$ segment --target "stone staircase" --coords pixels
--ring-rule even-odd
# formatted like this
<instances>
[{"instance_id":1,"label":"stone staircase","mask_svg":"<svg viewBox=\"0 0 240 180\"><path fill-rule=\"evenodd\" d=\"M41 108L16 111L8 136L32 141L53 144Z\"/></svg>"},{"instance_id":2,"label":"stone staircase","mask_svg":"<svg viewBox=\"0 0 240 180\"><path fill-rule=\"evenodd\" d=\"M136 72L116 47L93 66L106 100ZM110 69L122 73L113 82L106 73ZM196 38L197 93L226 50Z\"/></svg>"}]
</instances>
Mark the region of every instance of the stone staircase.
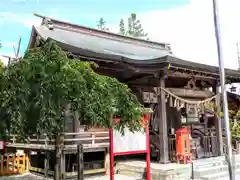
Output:
<instances>
[{"instance_id":1,"label":"stone staircase","mask_svg":"<svg viewBox=\"0 0 240 180\"><path fill-rule=\"evenodd\" d=\"M168 164L151 163L151 174L152 180L190 180L191 174L191 166L190 164L186 165L172 163ZM117 173L119 174L131 176L141 177L145 177L146 175L146 163L143 161L128 161L124 162L121 162L117 163L116 170Z\"/></svg>"},{"instance_id":2,"label":"stone staircase","mask_svg":"<svg viewBox=\"0 0 240 180\"><path fill-rule=\"evenodd\" d=\"M193 168L193 180L229 180L228 167L224 157L216 157L214 158L210 158L195 160L192 165L190 164L186 165L173 163L167 164L151 163L151 172L152 180L192 180L192 166ZM126 162L119 162L116 167L117 173L124 175L144 177L146 172L145 166L146 168L146 163L142 161L130 161ZM240 179L240 155L234 155L234 165L235 163L234 169L236 180Z\"/></svg>"},{"instance_id":3,"label":"stone staircase","mask_svg":"<svg viewBox=\"0 0 240 180\"><path fill-rule=\"evenodd\" d=\"M228 166L226 160L225 162L225 157L214 157L216 158L211 158L198 160L194 161L193 165L194 171L193 169L194 175L194 179L207 180L227 180L229 179ZM234 162L234 168L233 168L235 176L240 178L240 155L234 155L234 159L233 164Z\"/></svg>"}]
</instances>

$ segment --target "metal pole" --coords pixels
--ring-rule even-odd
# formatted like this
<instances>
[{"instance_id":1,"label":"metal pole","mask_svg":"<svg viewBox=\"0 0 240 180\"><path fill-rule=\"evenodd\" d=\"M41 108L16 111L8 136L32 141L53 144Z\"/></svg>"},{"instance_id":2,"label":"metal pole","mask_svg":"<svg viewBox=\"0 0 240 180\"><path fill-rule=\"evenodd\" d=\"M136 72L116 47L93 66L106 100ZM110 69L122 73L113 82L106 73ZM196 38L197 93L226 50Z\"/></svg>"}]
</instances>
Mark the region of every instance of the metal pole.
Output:
<instances>
[{"instance_id":1,"label":"metal pole","mask_svg":"<svg viewBox=\"0 0 240 180\"><path fill-rule=\"evenodd\" d=\"M229 179L231 180L235 180L235 177L233 173L232 162L232 154L231 137L231 133L230 129L228 111L228 107L227 94L225 84L225 74L223 58L222 49L222 45L220 31L220 26L218 12L218 0L213 0L213 10L214 18L215 32L217 47L218 55L219 67L220 75L221 89L223 101L223 109L225 126L226 130L227 146L227 152L228 150L227 156L227 160L229 172Z\"/></svg>"}]
</instances>

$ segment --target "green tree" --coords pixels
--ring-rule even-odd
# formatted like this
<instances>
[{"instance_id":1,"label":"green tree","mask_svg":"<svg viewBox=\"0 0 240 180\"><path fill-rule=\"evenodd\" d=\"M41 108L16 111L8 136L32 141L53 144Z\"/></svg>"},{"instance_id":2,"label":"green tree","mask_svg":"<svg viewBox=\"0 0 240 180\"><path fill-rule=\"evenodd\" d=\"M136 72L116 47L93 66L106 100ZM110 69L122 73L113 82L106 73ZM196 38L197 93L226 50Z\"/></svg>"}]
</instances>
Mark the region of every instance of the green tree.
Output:
<instances>
[{"instance_id":1,"label":"green tree","mask_svg":"<svg viewBox=\"0 0 240 180\"><path fill-rule=\"evenodd\" d=\"M5 130L8 123L8 119L6 115L7 115L5 110L4 108L0 108L0 139L4 139L6 137ZM1 81L0 86L0 92L3 92L3 88L5 83L4 72L4 65L2 61L0 59L0 83ZM3 97L0 93L0 101L1 103L4 102L4 95Z\"/></svg>"},{"instance_id":2,"label":"green tree","mask_svg":"<svg viewBox=\"0 0 240 180\"><path fill-rule=\"evenodd\" d=\"M125 24L123 19L121 19L119 25L119 34L124 35L126 35Z\"/></svg>"},{"instance_id":3,"label":"green tree","mask_svg":"<svg viewBox=\"0 0 240 180\"><path fill-rule=\"evenodd\" d=\"M125 31L124 21L125 20L121 19L119 25L119 30L120 34L123 34L128 36L140 38L145 37L149 36L147 35L149 34L145 33L141 23L140 20L137 19L137 15L134 13L133 13L129 16L128 21L127 31L126 29Z\"/></svg>"},{"instance_id":4,"label":"green tree","mask_svg":"<svg viewBox=\"0 0 240 180\"><path fill-rule=\"evenodd\" d=\"M131 92L127 85L120 83L117 79L99 75L95 73L93 68L97 65L93 63L80 61L79 59L69 58L68 54L61 50L54 41L47 41L43 46L32 49L20 60L9 65L7 69L1 68L3 73L0 72L1 83L0 104L0 113L1 117L0 130L0 135L15 134L24 138L35 133L40 134L46 134L54 137L63 131L66 115L65 117L66 108L70 106L70 111L79 113L79 123L91 126L102 126L107 128L112 127L113 123L112 118L115 116L121 116L121 122L115 127L121 131L126 125L133 131L139 130L140 125L139 121L142 115L141 106L136 97Z\"/></svg>"},{"instance_id":5,"label":"green tree","mask_svg":"<svg viewBox=\"0 0 240 180\"><path fill-rule=\"evenodd\" d=\"M228 113L229 117L230 127L232 139L233 145L236 145L234 144L237 140L239 143L240 137L240 111L237 105L236 107L235 104L229 103L229 109ZM205 104L205 108L208 109L217 109L216 105L212 102L213 103L209 103ZM223 118L224 114L222 111L218 113L215 114L219 117L217 118Z\"/></svg>"},{"instance_id":6,"label":"green tree","mask_svg":"<svg viewBox=\"0 0 240 180\"><path fill-rule=\"evenodd\" d=\"M100 30L105 31L109 31L109 28L106 27L106 21L101 17L98 22L97 24L97 28Z\"/></svg>"},{"instance_id":7,"label":"green tree","mask_svg":"<svg viewBox=\"0 0 240 180\"><path fill-rule=\"evenodd\" d=\"M144 31L141 24L140 20L137 19L137 17L135 13L132 13L128 19L128 32L127 32L129 36L138 37L146 37L148 34L144 32Z\"/></svg>"}]
</instances>

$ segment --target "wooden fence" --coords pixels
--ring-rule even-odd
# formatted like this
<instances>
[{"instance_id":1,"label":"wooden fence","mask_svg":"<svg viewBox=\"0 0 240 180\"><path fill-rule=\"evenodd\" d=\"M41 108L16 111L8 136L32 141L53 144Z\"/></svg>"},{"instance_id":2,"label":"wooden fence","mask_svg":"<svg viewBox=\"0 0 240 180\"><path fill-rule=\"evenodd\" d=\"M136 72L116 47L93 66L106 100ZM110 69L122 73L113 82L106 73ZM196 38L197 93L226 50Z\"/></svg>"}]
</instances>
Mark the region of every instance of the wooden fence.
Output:
<instances>
[{"instance_id":1,"label":"wooden fence","mask_svg":"<svg viewBox=\"0 0 240 180\"><path fill-rule=\"evenodd\" d=\"M64 150L75 150L75 154L77 151L77 144L81 143L83 146L84 150L89 152L93 151L100 149L108 148L109 144L109 135L108 131L104 131L92 132L85 131L87 132L68 133L64 133L61 135L60 142ZM55 150L55 139L51 139L44 135L39 136L35 135L32 136L24 140L19 141L16 137L18 137L14 135L12 135L8 142L7 141L6 147L11 147L19 149L41 150Z\"/></svg>"},{"instance_id":2,"label":"wooden fence","mask_svg":"<svg viewBox=\"0 0 240 180\"><path fill-rule=\"evenodd\" d=\"M39 135L41 136L34 135L24 140L18 139L17 136L12 135L9 139L6 144L6 148L10 150L22 149L27 152L32 152L30 151L39 152L43 153L44 162L43 166L36 165L40 167L30 167L29 170L42 174L49 177L54 175L53 163L58 162L59 170L58 174L64 178L73 178L77 177L77 163L76 159L77 147L78 144L82 144L84 153L95 152L105 152L109 145L109 132L106 130L102 131L96 131L92 132L90 131L67 133L63 133L55 139L56 138L50 138L44 135ZM98 173L105 173L104 160L104 156L100 162L84 162L84 175L90 175ZM54 153L58 155L58 157L55 157ZM60 158L57 162L56 158ZM40 156L37 158L40 159Z\"/></svg>"},{"instance_id":3,"label":"wooden fence","mask_svg":"<svg viewBox=\"0 0 240 180\"><path fill-rule=\"evenodd\" d=\"M29 171L29 165L30 167L29 160L29 159L27 155L25 154L16 154L18 155L12 154L3 154L5 155L0 155L0 176L12 175L17 174L21 174L25 173Z\"/></svg>"}]
</instances>

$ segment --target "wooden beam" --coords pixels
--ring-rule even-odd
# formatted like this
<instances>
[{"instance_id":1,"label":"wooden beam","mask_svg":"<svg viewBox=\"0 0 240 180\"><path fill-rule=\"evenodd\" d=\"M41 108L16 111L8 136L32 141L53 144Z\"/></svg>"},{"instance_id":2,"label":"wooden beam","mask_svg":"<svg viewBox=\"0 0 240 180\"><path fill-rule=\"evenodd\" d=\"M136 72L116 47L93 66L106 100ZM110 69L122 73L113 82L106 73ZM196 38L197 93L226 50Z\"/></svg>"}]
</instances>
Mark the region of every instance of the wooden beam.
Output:
<instances>
[{"instance_id":1,"label":"wooden beam","mask_svg":"<svg viewBox=\"0 0 240 180\"><path fill-rule=\"evenodd\" d=\"M214 93L210 91L206 90L194 90L190 89L174 88L168 88L166 89L177 96L183 97L196 98L208 98L214 95Z\"/></svg>"},{"instance_id":2,"label":"wooden beam","mask_svg":"<svg viewBox=\"0 0 240 180\"><path fill-rule=\"evenodd\" d=\"M143 78L138 80L140 81L132 81L128 83L131 84L133 86L140 87L144 88L144 87L146 88L159 86L159 78L151 77L153 78Z\"/></svg>"},{"instance_id":3,"label":"wooden beam","mask_svg":"<svg viewBox=\"0 0 240 180\"><path fill-rule=\"evenodd\" d=\"M213 72L198 70L186 68L179 67L177 66L172 66L172 64L170 68L172 71L179 72L186 72L190 74L200 74L212 77L217 77L215 78L219 77L219 74L217 72Z\"/></svg>"},{"instance_id":4,"label":"wooden beam","mask_svg":"<svg viewBox=\"0 0 240 180\"><path fill-rule=\"evenodd\" d=\"M187 72L175 71L171 71L169 72L168 72L167 76L173 78L178 78L189 79L193 77L197 80L215 80L218 78L214 76L210 76L199 72L198 74L197 72L191 73Z\"/></svg>"},{"instance_id":5,"label":"wooden beam","mask_svg":"<svg viewBox=\"0 0 240 180\"><path fill-rule=\"evenodd\" d=\"M123 79L123 83L127 83L131 81L134 81L139 80L143 78L147 78L151 75L143 74L136 74L138 75L131 76L131 77L124 80Z\"/></svg>"},{"instance_id":6,"label":"wooden beam","mask_svg":"<svg viewBox=\"0 0 240 180\"><path fill-rule=\"evenodd\" d=\"M101 69L108 69L118 71L124 71L135 72L127 68L120 65L121 64L113 63L99 62L97 62L98 67L96 69L100 68Z\"/></svg>"},{"instance_id":7,"label":"wooden beam","mask_svg":"<svg viewBox=\"0 0 240 180\"><path fill-rule=\"evenodd\" d=\"M204 90L194 90L188 89L172 88L168 88L166 89L177 96L182 97L194 98L203 99L205 99L214 96L214 93L210 91ZM142 98L145 104L146 103L157 103L157 94L153 92L147 91L143 91L142 94Z\"/></svg>"},{"instance_id":8,"label":"wooden beam","mask_svg":"<svg viewBox=\"0 0 240 180\"><path fill-rule=\"evenodd\" d=\"M127 75L126 74L123 70L113 69L98 68L94 70L96 71L95 72L101 75L113 77L115 77L119 79L120 77L123 78L125 78L123 77Z\"/></svg>"}]
</instances>

